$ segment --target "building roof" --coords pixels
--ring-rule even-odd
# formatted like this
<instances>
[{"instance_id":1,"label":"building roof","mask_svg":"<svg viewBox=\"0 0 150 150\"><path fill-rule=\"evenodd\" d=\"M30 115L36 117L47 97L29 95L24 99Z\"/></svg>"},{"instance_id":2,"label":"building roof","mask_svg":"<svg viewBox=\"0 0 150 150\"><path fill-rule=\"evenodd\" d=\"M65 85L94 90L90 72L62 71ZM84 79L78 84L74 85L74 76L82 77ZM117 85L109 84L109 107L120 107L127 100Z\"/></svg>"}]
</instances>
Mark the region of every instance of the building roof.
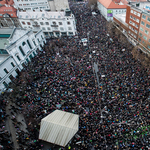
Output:
<instances>
[{"instance_id":1,"label":"building roof","mask_svg":"<svg viewBox=\"0 0 150 150\"><path fill-rule=\"evenodd\" d=\"M55 19L65 18L65 12L64 11L62 12L63 11L58 12L54 12L50 11L50 12L44 10L40 11L38 10L34 10L36 11L28 11L22 12L24 11L18 11L18 18L31 19L46 18L57 18Z\"/></svg>"},{"instance_id":2,"label":"building roof","mask_svg":"<svg viewBox=\"0 0 150 150\"><path fill-rule=\"evenodd\" d=\"M0 3L1 5L5 5L5 4L9 5L13 5L14 3L14 1L12 0L1 0Z\"/></svg>"},{"instance_id":3,"label":"building roof","mask_svg":"<svg viewBox=\"0 0 150 150\"><path fill-rule=\"evenodd\" d=\"M129 6L130 4L131 6L140 10L146 13L146 12L150 12L150 2L138 2L140 3L136 2L130 2Z\"/></svg>"},{"instance_id":4,"label":"building roof","mask_svg":"<svg viewBox=\"0 0 150 150\"><path fill-rule=\"evenodd\" d=\"M78 130L79 126L79 115L74 114L59 110L56 110L44 118L42 119L40 128L39 139L45 141L58 145L65 147L70 140L71 140Z\"/></svg>"},{"instance_id":5,"label":"building roof","mask_svg":"<svg viewBox=\"0 0 150 150\"><path fill-rule=\"evenodd\" d=\"M0 17L0 18L4 18L3 17L4 14L8 14L11 18L16 18L17 16L17 12L16 14L17 10L18 9L16 9L12 6L6 5L4 5L0 7L0 14L2 14Z\"/></svg>"},{"instance_id":6,"label":"building roof","mask_svg":"<svg viewBox=\"0 0 150 150\"><path fill-rule=\"evenodd\" d=\"M118 4L117 4L111 0L98 0L98 2L102 4L105 8L110 9L126 9L126 5Z\"/></svg>"}]
</instances>

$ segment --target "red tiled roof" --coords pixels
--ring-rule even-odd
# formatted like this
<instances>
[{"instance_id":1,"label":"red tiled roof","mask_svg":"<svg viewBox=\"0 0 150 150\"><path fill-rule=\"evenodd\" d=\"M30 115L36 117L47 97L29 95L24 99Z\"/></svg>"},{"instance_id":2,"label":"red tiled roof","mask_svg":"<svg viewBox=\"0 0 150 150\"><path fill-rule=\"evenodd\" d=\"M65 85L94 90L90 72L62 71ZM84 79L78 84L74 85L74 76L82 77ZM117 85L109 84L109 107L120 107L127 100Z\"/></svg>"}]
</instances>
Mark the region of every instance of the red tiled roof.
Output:
<instances>
[{"instance_id":1,"label":"red tiled roof","mask_svg":"<svg viewBox=\"0 0 150 150\"><path fill-rule=\"evenodd\" d=\"M110 9L126 9L126 5L120 5L116 4L111 0L98 0L98 2L100 2L105 8Z\"/></svg>"},{"instance_id":2,"label":"red tiled roof","mask_svg":"<svg viewBox=\"0 0 150 150\"><path fill-rule=\"evenodd\" d=\"M12 0L2 0L1 2L0 0L0 4L3 5L7 4L8 5L13 5L14 3L14 1Z\"/></svg>"},{"instance_id":3,"label":"red tiled roof","mask_svg":"<svg viewBox=\"0 0 150 150\"><path fill-rule=\"evenodd\" d=\"M1 6L0 9L0 14L4 15L5 14L9 14L12 18L16 18L17 16L17 9L16 9L12 6ZM0 16L0 18L3 18L3 16Z\"/></svg>"}]
</instances>

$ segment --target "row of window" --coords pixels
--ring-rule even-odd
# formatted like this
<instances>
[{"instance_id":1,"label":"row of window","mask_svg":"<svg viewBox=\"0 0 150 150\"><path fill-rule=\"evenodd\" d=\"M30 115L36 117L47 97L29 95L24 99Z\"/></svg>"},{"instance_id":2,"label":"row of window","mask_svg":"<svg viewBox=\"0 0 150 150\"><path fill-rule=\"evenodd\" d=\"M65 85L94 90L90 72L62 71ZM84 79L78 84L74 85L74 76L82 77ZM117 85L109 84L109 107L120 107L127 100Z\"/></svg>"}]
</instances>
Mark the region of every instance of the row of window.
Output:
<instances>
[{"instance_id":1,"label":"row of window","mask_svg":"<svg viewBox=\"0 0 150 150\"><path fill-rule=\"evenodd\" d=\"M144 45L145 43L145 41L142 41L140 37L139 40L141 43L141 40ZM148 49L150 49L150 45L148 45ZM150 43L150 38L149 41Z\"/></svg>"},{"instance_id":2,"label":"row of window","mask_svg":"<svg viewBox=\"0 0 150 150\"><path fill-rule=\"evenodd\" d=\"M148 35L149 33L149 31L145 30L145 33ZM140 29L142 31L144 31L144 30L141 26Z\"/></svg>"},{"instance_id":3,"label":"row of window","mask_svg":"<svg viewBox=\"0 0 150 150\"><path fill-rule=\"evenodd\" d=\"M19 4L19 6L25 6L36 5L40 5L47 4L47 2L43 3L45 2L40 2L38 3L31 3ZM47 7L48 9L48 6Z\"/></svg>"},{"instance_id":4,"label":"row of window","mask_svg":"<svg viewBox=\"0 0 150 150\"><path fill-rule=\"evenodd\" d=\"M129 23L136 27L137 28L138 28L138 24L136 24L130 20Z\"/></svg>"},{"instance_id":5,"label":"row of window","mask_svg":"<svg viewBox=\"0 0 150 150\"><path fill-rule=\"evenodd\" d=\"M48 35L53 36L54 36L54 33L53 32L44 32L45 36L50 36ZM63 36L67 36L67 32L61 32L62 37ZM59 36L60 36L60 32L55 32L56 35ZM68 32L68 35L73 35L73 32Z\"/></svg>"},{"instance_id":6,"label":"row of window","mask_svg":"<svg viewBox=\"0 0 150 150\"><path fill-rule=\"evenodd\" d=\"M40 25L50 25L49 22L45 22L44 24L44 22L40 22ZM62 22L58 22L59 25L63 25L63 23ZM22 21L22 24L25 25L26 25L26 22ZM57 23L55 22L53 22L52 21L53 25L57 25ZM31 23L29 22L27 22L27 25L31 25ZM38 22L34 22L35 25L38 25ZM68 21L67 24L68 25L72 24Z\"/></svg>"},{"instance_id":7,"label":"row of window","mask_svg":"<svg viewBox=\"0 0 150 150\"><path fill-rule=\"evenodd\" d=\"M146 15L142 15L142 18L145 19L146 19ZM150 22L150 17L148 17L147 20L148 21Z\"/></svg>"},{"instance_id":8,"label":"row of window","mask_svg":"<svg viewBox=\"0 0 150 150\"><path fill-rule=\"evenodd\" d=\"M139 23L139 19L136 18L131 15L130 14L130 18L137 22L138 23Z\"/></svg>"},{"instance_id":9,"label":"row of window","mask_svg":"<svg viewBox=\"0 0 150 150\"><path fill-rule=\"evenodd\" d=\"M131 34L134 38L138 37L136 35L129 31L128 33Z\"/></svg>"},{"instance_id":10,"label":"row of window","mask_svg":"<svg viewBox=\"0 0 150 150\"><path fill-rule=\"evenodd\" d=\"M140 13L137 12L132 10L132 8L130 12L133 13L133 14L138 16L139 17L140 17Z\"/></svg>"},{"instance_id":11,"label":"row of window","mask_svg":"<svg viewBox=\"0 0 150 150\"><path fill-rule=\"evenodd\" d=\"M144 20L143 22L142 20L141 23L144 27L145 23ZM148 24L145 25L147 26L145 27L150 28L150 25Z\"/></svg>"},{"instance_id":12,"label":"row of window","mask_svg":"<svg viewBox=\"0 0 150 150\"><path fill-rule=\"evenodd\" d=\"M5 68L3 69L6 74L8 74L10 72ZM14 63L12 62L11 61L11 66L14 67L15 67Z\"/></svg>"},{"instance_id":13,"label":"row of window","mask_svg":"<svg viewBox=\"0 0 150 150\"><path fill-rule=\"evenodd\" d=\"M129 29L130 29L137 34L139 32L137 30L130 26L129 25Z\"/></svg>"},{"instance_id":14,"label":"row of window","mask_svg":"<svg viewBox=\"0 0 150 150\"><path fill-rule=\"evenodd\" d=\"M139 33L139 35L145 39L146 41L147 39L148 38L144 35L143 37L142 33ZM150 38L149 41L150 43Z\"/></svg>"}]
</instances>

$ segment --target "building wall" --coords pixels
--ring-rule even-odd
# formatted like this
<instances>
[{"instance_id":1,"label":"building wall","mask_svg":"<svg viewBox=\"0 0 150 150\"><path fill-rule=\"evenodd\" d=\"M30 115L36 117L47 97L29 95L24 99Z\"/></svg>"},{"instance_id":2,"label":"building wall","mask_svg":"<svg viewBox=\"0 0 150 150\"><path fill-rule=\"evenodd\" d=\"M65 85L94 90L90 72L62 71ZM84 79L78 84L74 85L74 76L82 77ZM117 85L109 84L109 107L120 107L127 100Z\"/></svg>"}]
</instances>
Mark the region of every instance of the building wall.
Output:
<instances>
[{"instance_id":1,"label":"building wall","mask_svg":"<svg viewBox=\"0 0 150 150\"><path fill-rule=\"evenodd\" d=\"M138 40L141 44L146 45L147 45L149 50L150 50L150 15L149 15L145 13L143 13L141 19L139 33Z\"/></svg>"},{"instance_id":2,"label":"building wall","mask_svg":"<svg viewBox=\"0 0 150 150\"><path fill-rule=\"evenodd\" d=\"M130 22L127 22L129 25L128 33L133 39L137 40L138 38L139 29L141 17L141 12L136 9L130 8L130 13L128 12L129 17L128 20Z\"/></svg>"},{"instance_id":3,"label":"building wall","mask_svg":"<svg viewBox=\"0 0 150 150\"><path fill-rule=\"evenodd\" d=\"M106 19L106 20L110 21L108 20L113 20L113 16L115 16L117 14L122 14L126 13L126 9L117 9L119 8L115 9L108 9L103 6L100 2L97 2L98 6L98 8L101 13Z\"/></svg>"},{"instance_id":4,"label":"building wall","mask_svg":"<svg viewBox=\"0 0 150 150\"><path fill-rule=\"evenodd\" d=\"M72 33L72 35L76 35L77 33L76 29L76 25L74 16L73 14L70 18L70 16L68 17L58 19L60 18L53 18L49 19L45 18L33 19L35 20L31 19L24 19L20 18L19 20L21 25L23 26L21 27L28 29L26 28L30 29L28 28L35 30L33 31L40 30L40 29L44 32L45 36L50 37L53 33L53 36L57 37L58 35L58 34L55 34L59 32L59 37L63 35L61 34L65 32L67 36L71 35ZM55 22L55 26L54 24ZM71 34L69 34L70 32ZM63 24L60 24L61 23Z\"/></svg>"},{"instance_id":5,"label":"building wall","mask_svg":"<svg viewBox=\"0 0 150 150\"><path fill-rule=\"evenodd\" d=\"M16 69L18 68L18 67L14 59L12 58L14 57L8 56L9 57L5 60L7 61L5 61L1 64L0 65L0 94L2 92L5 87L4 82L7 84L8 84L12 81L11 80L9 77L12 75L14 77L18 76L17 75ZM5 72L4 69L7 69L8 73ZM13 63L15 66L14 67L10 64Z\"/></svg>"},{"instance_id":6,"label":"building wall","mask_svg":"<svg viewBox=\"0 0 150 150\"><path fill-rule=\"evenodd\" d=\"M28 10L39 9L50 10L50 6L49 5L48 0L36 0L32 1L28 0L14 0L15 5L16 7L24 10Z\"/></svg>"},{"instance_id":7,"label":"building wall","mask_svg":"<svg viewBox=\"0 0 150 150\"><path fill-rule=\"evenodd\" d=\"M9 78L10 74L11 75L14 77L18 76L17 75L16 69L18 69L20 72L23 68L23 64L27 64L31 59L32 58L36 55L38 50L42 50L42 48L41 48L46 42L46 40L42 31L41 30L35 34L32 31L25 35L20 38L20 39L6 47L7 52L9 53L8 58L10 59L6 59L4 63L2 64L0 64L0 94L5 88L5 87L3 83L9 84L12 81ZM22 55L21 51L19 50L19 46L21 46L23 51L25 55ZM30 48L30 47L27 43L27 39L29 41L32 48ZM9 73L5 73L4 68L6 68ZM11 64L11 62L13 62L15 66L14 68ZM20 62L17 57L18 55L20 58ZM23 47L23 42L25 42L26 43ZM33 39L35 41L35 45L33 41Z\"/></svg>"}]
</instances>

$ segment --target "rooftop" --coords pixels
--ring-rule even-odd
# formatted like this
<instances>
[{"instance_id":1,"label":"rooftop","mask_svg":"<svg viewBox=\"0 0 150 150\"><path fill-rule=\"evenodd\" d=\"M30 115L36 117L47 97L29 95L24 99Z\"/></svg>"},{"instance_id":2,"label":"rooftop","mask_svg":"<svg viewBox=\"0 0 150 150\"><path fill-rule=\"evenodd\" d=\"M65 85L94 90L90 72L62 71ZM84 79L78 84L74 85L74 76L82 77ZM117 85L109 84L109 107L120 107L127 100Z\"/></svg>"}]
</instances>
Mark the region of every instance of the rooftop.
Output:
<instances>
[{"instance_id":1,"label":"rooftop","mask_svg":"<svg viewBox=\"0 0 150 150\"><path fill-rule=\"evenodd\" d=\"M130 5L143 11L143 12L147 12L150 13L150 2L130 2Z\"/></svg>"},{"instance_id":2,"label":"rooftop","mask_svg":"<svg viewBox=\"0 0 150 150\"><path fill-rule=\"evenodd\" d=\"M105 8L110 9L126 9L126 5L125 5L122 3L116 3L111 0L98 0L98 2L102 4Z\"/></svg>"},{"instance_id":3,"label":"rooftop","mask_svg":"<svg viewBox=\"0 0 150 150\"><path fill-rule=\"evenodd\" d=\"M119 20L121 21L119 22L125 23L126 17L126 13L124 14L116 14L114 17Z\"/></svg>"},{"instance_id":4,"label":"rooftop","mask_svg":"<svg viewBox=\"0 0 150 150\"><path fill-rule=\"evenodd\" d=\"M27 19L36 18L34 19L39 18L56 18L56 19L60 18L64 18L65 16L65 11L61 12L63 11L57 12L50 12L42 10L43 11L36 10L38 11L28 11L24 12L22 11L18 11L18 18L22 18Z\"/></svg>"}]
</instances>

